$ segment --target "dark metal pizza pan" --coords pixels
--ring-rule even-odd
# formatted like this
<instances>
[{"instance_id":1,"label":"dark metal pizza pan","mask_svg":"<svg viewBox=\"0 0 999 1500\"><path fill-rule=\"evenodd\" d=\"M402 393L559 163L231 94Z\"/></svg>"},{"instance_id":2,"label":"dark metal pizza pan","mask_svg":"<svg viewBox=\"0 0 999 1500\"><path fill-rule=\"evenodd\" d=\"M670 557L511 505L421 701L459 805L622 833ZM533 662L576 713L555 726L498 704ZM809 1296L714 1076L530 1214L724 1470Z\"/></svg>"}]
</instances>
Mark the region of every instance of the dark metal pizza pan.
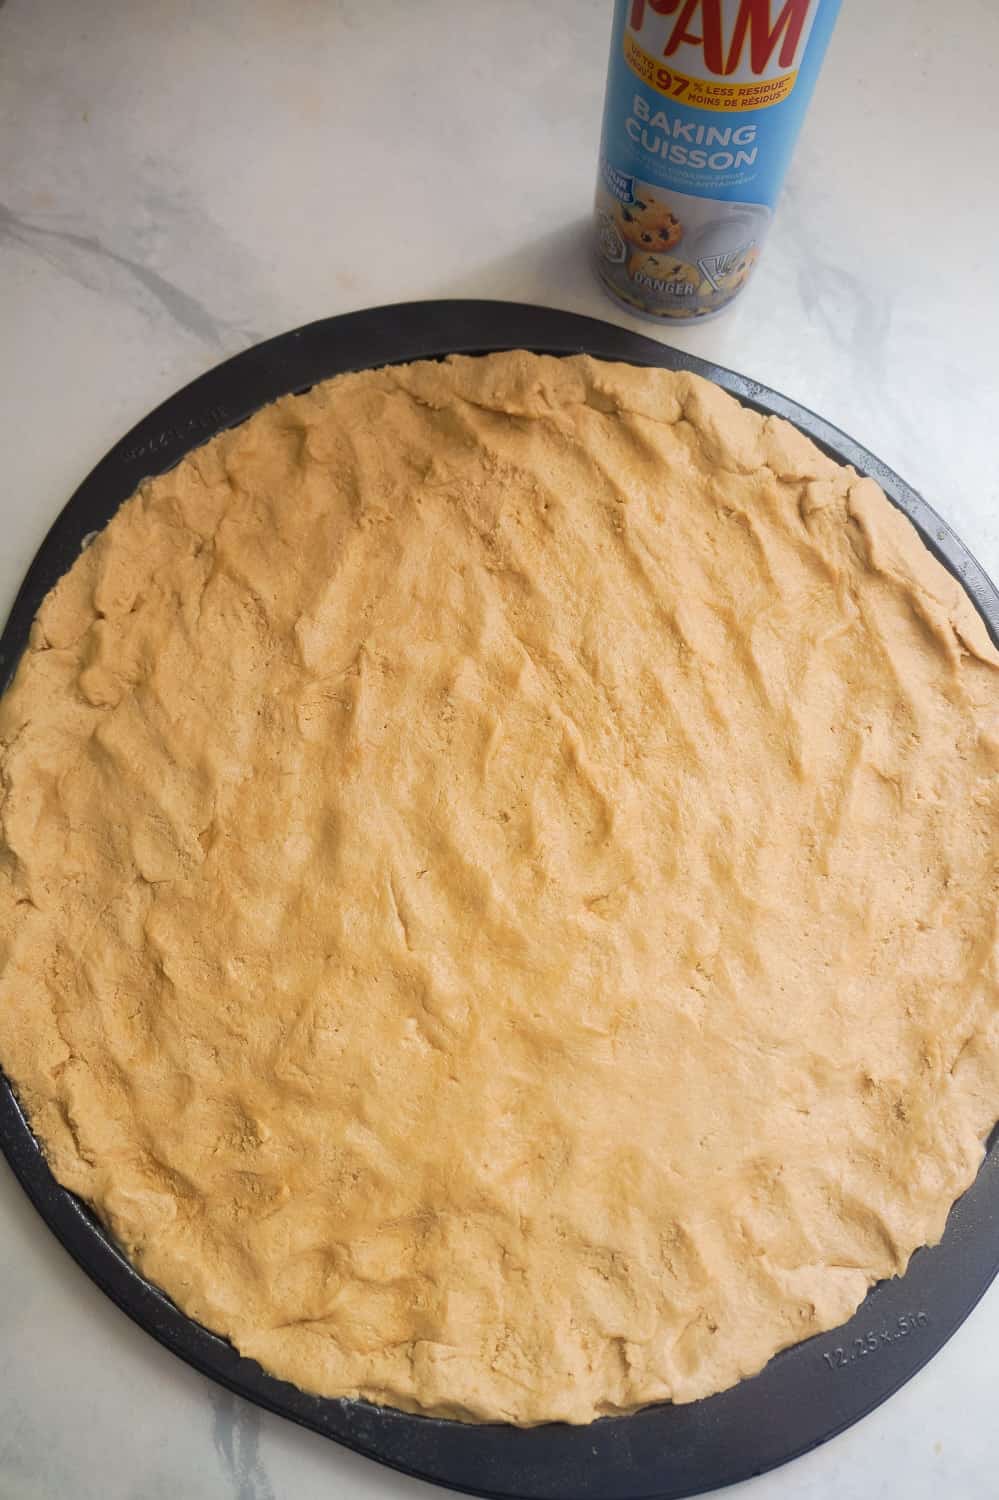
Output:
<instances>
[{"instance_id":1,"label":"dark metal pizza pan","mask_svg":"<svg viewBox=\"0 0 999 1500\"><path fill-rule=\"evenodd\" d=\"M719 1395L683 1406L665 1405L581 1427L550 1425L524 1431L501 1425L474 1426L414 1416L357 1402L315 1398L273 1377L182 1313L134 1270L85 1206L57 1184L6 1080L0 1074L0 1146L37 1210L88 1275L137 1323L190 1364L238 1394L396 1469L470 1493L528 1500L676 1500L764 1472L816 1446L865 1415L899 1388L940 1348L974 1307L999 1269L999 1132L995 1132L975 1183L953 1208L942 1243L916 1252L904 1277L876 1285L848 1325L779 1353L760 1374ZM559 355L579 353L701 373L754 408L790 419L833 457L877 479L893 502L909 516L932 551L961 580L999 644L999 593L962 543L926 502L870 452L794 401L732 372L605 322L540 307L485 301L446 301L393 305L316 322L251 348L194 381L137 425L95 468L59 515L27 573L0 642L0 685L6 685L24 648L32 619L46 592L72 564L88 534L103 526L144 477L171 469L190 450L273 399L342 372L451 353L479 353L521 347Z\"/></svg>"}]
</instances>

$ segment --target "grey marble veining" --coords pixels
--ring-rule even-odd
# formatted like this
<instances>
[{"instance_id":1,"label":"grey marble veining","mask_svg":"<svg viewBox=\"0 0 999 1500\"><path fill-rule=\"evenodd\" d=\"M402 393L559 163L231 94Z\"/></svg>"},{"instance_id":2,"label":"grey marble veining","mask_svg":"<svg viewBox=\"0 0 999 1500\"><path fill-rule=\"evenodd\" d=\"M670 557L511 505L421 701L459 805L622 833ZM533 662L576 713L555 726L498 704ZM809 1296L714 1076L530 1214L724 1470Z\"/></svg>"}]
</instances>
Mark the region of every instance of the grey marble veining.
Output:
<instances>
[{"instance_id":1,"label":"grey marble veining","mask_svg":"<svg viewBox=\"0 0 999 1500\"><path fill-rule=\"evenodd\" d=\"M585 247L609 32L608 0L480 0L212 0L0 0L0 430L4 460L0 594L8 603L39 541L72 488L119 435L167 395L230 353L313 318L415 296L489 296L549 303L651 331L613 307L591 279ZM999 44L999 9L983 0L847 0L756 284L733 313L705 327L669 331L672 342L785 390L867 444L923 492L999 578L999 385L994 162L999 136L989 97ZM71 1263L0 1163L0 1500L310 1500L415 1493L422 1488L232 1397L184 1366L126 1320ZM883 1409L819 1451L742 1489L759 1500L999 1497L993 1390L999 1366L999 1291L993 1290L947 1348Z\"/></svg>"},{"instance_id":2,"label":"grey marble veining","mask_svg":"<svg viewBox=\"0 0 999 1500\"><path fill-rule=\"evenodd\" d=\"M123 297L141 305L143 292L155 300L180 329L211 345L223 347L221 327L209 308L153 268L105 245L95 236L49 226L19 217L0 202L0 241L16 244L45 261L52 270L88 289L107 294L112 290Z\"/></svg>"},{"instance_id":3,"label":"grey marble veining","mask_svg":"<svg viewBox=\"0 0 999 1500\"><path fill-rule=\"evenodd\" d=\"M233 1487L236 1500L274 1500L274 1491L260 1457L260 1413L250 1404L221 1389L212 1392L211 1401L213 1412L213 1442Z\"/></svg>"}]
</instances>

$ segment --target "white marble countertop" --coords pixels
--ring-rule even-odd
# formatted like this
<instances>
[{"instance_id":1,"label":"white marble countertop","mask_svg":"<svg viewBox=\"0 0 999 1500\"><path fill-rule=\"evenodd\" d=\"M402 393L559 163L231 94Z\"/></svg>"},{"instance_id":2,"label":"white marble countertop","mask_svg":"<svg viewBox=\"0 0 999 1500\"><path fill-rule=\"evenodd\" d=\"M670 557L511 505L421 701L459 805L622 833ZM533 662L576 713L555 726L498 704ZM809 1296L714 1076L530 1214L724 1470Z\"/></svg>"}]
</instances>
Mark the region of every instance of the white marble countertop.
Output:
<instances>
[{"instance_id":1,"label":"white marble countertop","mask_svg":"<svg viewBox=\"0 0 999 1500\"><path fill-rule=\"evenodd\" d=\"M597 289L586 263L584 231L593 184L609 26L610 0L211 0L0 0L0 118L5 126L0 193L0 429L4 469L0 601L5 606L58 508L110 444L160 400L231 352L313 318L410 297L485 296L547 303L630 324ZM994 188L999 125L989 102L999 45L999 9L988 0L846 0L775 229L755 283L735 312L673 341L786 391L866 443L927 496L999 578L997 206ZM126 1320L70 1262L0 1162L0 1498L65 1496L75 1500L271 1500L416 1494L419 1486L232 1398L184 1366ZM875 1414L817 1452L738 1491L759 1500L811 1497L996 1500L999 1482L994 1390L999 1367L999 1286L929 1367Z\"/></svg>"}]
</instances>

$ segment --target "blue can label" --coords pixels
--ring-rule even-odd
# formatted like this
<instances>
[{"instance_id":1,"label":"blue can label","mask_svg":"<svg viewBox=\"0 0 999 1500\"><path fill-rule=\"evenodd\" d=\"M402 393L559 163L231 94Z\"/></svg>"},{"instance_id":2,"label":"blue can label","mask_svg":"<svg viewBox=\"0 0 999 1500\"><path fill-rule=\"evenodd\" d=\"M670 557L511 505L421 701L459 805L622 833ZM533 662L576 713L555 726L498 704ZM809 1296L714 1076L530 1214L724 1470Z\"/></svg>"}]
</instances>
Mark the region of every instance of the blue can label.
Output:
<instances>
[{"instance_id":1,"label":"blue can label","mask_svg":"<svg viewBox=\"0 0 999 1500\"><path fill-rule=\"evenodd\" d=\"M721 309L741 290L756 264L839 6L839 0L616 0L596 202L597 257L601 277L615 294L643 312L666 318L698 317Z\"/></svg>"}]
</instances>

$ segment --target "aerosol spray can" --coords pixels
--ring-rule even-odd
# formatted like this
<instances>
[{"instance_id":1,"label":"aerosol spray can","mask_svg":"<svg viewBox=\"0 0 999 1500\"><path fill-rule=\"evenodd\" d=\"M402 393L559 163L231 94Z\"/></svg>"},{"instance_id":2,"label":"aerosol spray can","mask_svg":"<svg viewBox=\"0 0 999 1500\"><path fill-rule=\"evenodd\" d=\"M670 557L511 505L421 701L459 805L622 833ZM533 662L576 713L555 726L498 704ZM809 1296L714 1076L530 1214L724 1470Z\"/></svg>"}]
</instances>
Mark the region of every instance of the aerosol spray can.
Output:
<instances>
[{"instance_id":1,"label":"aerosol spray can","mask_svg":"<svg viewBox=\"0 0 999 1500\"><path fill-rule=\"evenodd\" d=\"M612 295L648 317L678 320L705 318L724 309L743 289L757 262L838 11L840 0L616 0L595 207L596 255L599 277Z\"/></svg>"}]
</instances>

